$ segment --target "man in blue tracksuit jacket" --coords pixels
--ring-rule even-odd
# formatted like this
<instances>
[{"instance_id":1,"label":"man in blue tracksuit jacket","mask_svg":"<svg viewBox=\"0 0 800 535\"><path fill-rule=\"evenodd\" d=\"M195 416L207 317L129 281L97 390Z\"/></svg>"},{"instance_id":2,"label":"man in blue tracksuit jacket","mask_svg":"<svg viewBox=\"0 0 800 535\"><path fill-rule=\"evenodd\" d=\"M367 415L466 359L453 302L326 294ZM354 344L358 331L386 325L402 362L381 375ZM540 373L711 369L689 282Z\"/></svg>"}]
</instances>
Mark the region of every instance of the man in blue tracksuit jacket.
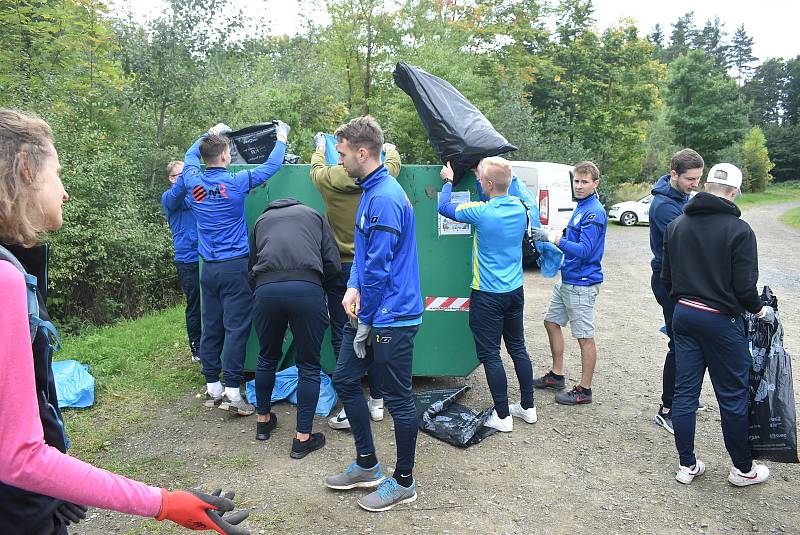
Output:
<instances>
[{"instance_id":1,"label":"man in blue tracksuit jacket","mask_svg":"<svg viewBox=\"0 0 800 535\"><path fill-rule=\"evenodd\" d=\"M244 379L243 371L247 340L251 328L253 295L249 280L248 259L249 253L248 234L245 216L245 199L250 190L265 182L279 170L283 163L289 126L279 121L277 127L277 140L274 148L266 161L254 169L232 173L227 170L231 159L228 139L220 134L229 128L220 123L198 139L188 150L184 159L185 168L168 194L171 199L187 197L197 221L199 255L204 261L201 275L203 332L200 347L200 356L208 391L206 405L244 415L254 414L256 408L240 395L240 386ZM220 369L224 370L225 388L219 380ZM204 173L201 169L201 156L207 167ZM224 357L220 362L224 342Z\"/></svg>"},{"instance_id":2,"label":"man in blue tracksuit jacket","mask_svg":"<svg viewBox=\"0 0 800 535\"><path fill-rule=\"evenodd\" d=\"M673 434L671 407L674 395L676 370L675 361L675 350L672 323L676 303L662 283L661 278L663 244L667 226L682 213L692 191L696 188L703 173L704 160L696 151L686 148L673 155L670 165L670 174L662 176L656 183L651 192L653 196L649 209L650 248L653 253L651 283L651 289L662 311L668 338L668 349L663 366L661 406L654 418L656 423Z\"/></svg>"},{"instance_id":3,"label":"man in blue tracksuit jacket","mask_svg":"<svg viewBox=\"0 0 800 535\"><path fill-rule=\"evenodd\" d=\"M181 286L186 298L185 320L190 349L193 361L199 362L199 350L201 334L200 301L198 247L196 220L191 210L190 204L186 196L178 197L169 194L166 190L162 195L162 208L172 233L174 249L174 261ZM174 186L184 167L183 161L170 161L166 167L167 180Z\"/></svg>"},{"instance_id":4,"label":"man in blue tracksuit jacket","mask_svg":"<svg viewBox=\"0 0 800 535\"><path fill-rule=\"evenodd\" d=\"M566 230L566 237L561 237L558 231L547 231L540 228L533 228L534 239L541 241L549 240L564 252L564 262L561 269L561 281L555 285L551 302L544 323L548 335L553 362L551 370L543 376L534 380L534 387L561 390L565 387L563 354L564 350L564 340L561 328L569 323L573 338L577 338L581 352L582 373L580 383L568 392L556 394L555 401L567 405L585 404L593 402L591 384L596 361L596 345L594 339L594 306L603 278L601 264L607 225L606 211L595 194L600 182L599 168L592 162L587 161L577 164L574 169L573 188L578 202Z\"/></svg>"},{"instance_id":5,"label":"man in blue tracksuit jacket","mask_svg":"<svg viewBox=\"0 0 800 535\"><path fill-rule=\"evenodd\" d=\"M476 174L481 191L489 198L488 202L470 202L458 204L451 202L453 172L449 163L440 172L445 183L439 198L438 210L441 215L456 221L469 223L475 226L473 253L473 277L471 285L469 320L475 343L477 356L483 365L495 408L484 425L506 433L513 430L512 415L528 423L536 423L537 417L534 401L533 375L530 357L525 347L523 318L524 300L521 239L527 229L528 219L525 207L517 197L508 194L512 180L512 170L509 162L499 156L483 159ZM500 355L501 338L505 340L520 386L520 403L509 405L507 379Z\"/></svg>"},{"instance_id":6,"label":"man in blue tracksuit jacket","mask_svg":"<svg viewBox=\"0 0 800 535\"><path fill-rule=\"evenodd\" d=\"M416 484L412 475L418 424L412 389L413 340L422 321L423 305L420 287L416 246L414 212L410 201L402 188L381 163L380 156L384 140L381 128L371 116L355 118L336 131L340 163L364 190L356 215L353 265L342 305L353 323L345 326L333 382L348 417L356 444L357 460L342 472L325 478L326 487L340 490L361 487L379 487L376 491L361 498L358 505L369 511L385 511L397 505L416 500ZM384 401L394 421L397 461L393 477L386 478L377 457L370 426L368 407L361 388L361 379L374 360L374 370L384 376Z\"/></svg>"}]
</instances>

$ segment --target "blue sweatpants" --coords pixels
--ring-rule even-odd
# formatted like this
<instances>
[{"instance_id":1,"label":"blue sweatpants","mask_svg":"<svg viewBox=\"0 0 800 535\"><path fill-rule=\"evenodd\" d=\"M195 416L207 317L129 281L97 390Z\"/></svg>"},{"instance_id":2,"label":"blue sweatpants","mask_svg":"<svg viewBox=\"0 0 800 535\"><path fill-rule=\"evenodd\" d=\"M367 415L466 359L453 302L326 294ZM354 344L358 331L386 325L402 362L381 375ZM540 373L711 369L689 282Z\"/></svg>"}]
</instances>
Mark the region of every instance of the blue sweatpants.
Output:
<instances>
[{"instance_id":1,"label":"blue sweatpants","mask_svg":"<svg viewBox=\"0 0 800 535\"><path fill-rule=\"evenodd\" d=\"M327 292L327 298L330 321L332 347L337 359L340 352L344 325L349 321L348 317L341 304L343 298L347 289L347 283L349 279L352 263L342 263L340 272L333 285ZM379 373L370 371L367 374L370 392L370 396L375 399L380 399L383 397L382 386L382 378Z\"/></svg>"},{"instance_id":2,"label":"blue sweatpants","mask_svg":"<svg viewBox=\"0 0 800 535\"><path fill-rule=\"evenodd\" d=\"M478 359L483 365L496 412L501 419L509 416L508 388L506 374L500 355L501 337L505 342L506 348L512 359L520 387L521 401L523 408L533 407L534 395L532 366L530 358L525 346L523 319L524 299L524 291L522 287L510 292L496 293L475 290L471 291L469 318L469 324L473 334Z\"/></svg>"},{"instance_id":3,"label":"blue sweatpants","mask_svg":"<svg viewBox=\"0 0 800 535\"><path fill-rule=\"evenodd\" d=\"M255 376L257 413L261 415L269 414L271 406L271 396L275 383L276 368L282 354L282 349L287 326L291 329L296 350L296 363L299 377L297 393L298 403L296 431L300 433L311 433L313 419L319 397L320 379L320 349L325 330L328 323L324 289L317 284L304 281L286 281L263 284L256 288L254 298L253 319L260 343L260 352Z\"/></svg>"},{"instance_id":4,"label":"blue sweatpants","mask_svg":"<svg viewBox=\"0 0 800 535\"><path fill-rule=\"evenodd\" d=\"M181 287L186 297L186 305L185 314L187 333L190 347L194 352L199 348L201 337L201 315L200 292L199 262L188 263L180 262L175 262L176 269L178 273Z\"/></svg>"},{"instance_id":5,"label":"blue sweatpants","mask_svg":"<svg viewBox=\"0 0 800 535\"><path fill-rule=\"evenodd\" d=\"M247 340L251 329L252 313L252 291L249 280L248 267L248 259L244 257L215 262L204 262L200 280L201 288L201 312L203 323L203 330L200 347L200 355L204 377L208 383L218 382L220 371L224 371L224 383L226 387L238 388L244 380L243 372Z\"/></svg>"},{"instance_id":6,"label":"blue sweatpants","mask_svg":"<svg viewBox=\"0 0 800 535\"><path fill-rule=\"evenodd\" d=\"M362 359L357 357L352 346L356 330L347 322L343 329L342 345L333 377L333 384L342 401L354 436L357 453L364 456L375 452L367 403L361 388L361 379L369 367L383 375L384 403L393 418L397 453L396 470L402 473L410 473L414 465L418 423L412 392L413 341L419 326L395 327L375 327L370 334L372 344L367 347L367 356Z\"/></svg>"},{"instance_id":7,"label":"blue sweatpants","mask_svg":"<svg viewBox=\"0 0 800 535\"><path fill-rule=\"evenodd\" d=\"M675 384L675 351L673 327L673 318L676 302L670 295L661 281L660 277L660 273L653 272L651 276L651 289L659 305L661 306L668 340L668 350L666 354L663 368L662 381L662 405L666 408L672 408Z\"/></svg>"},{"instance_id":8,"label":"blue sweatpants","mask_svg":"<svg viewBox=\"0 0 800 535\"><path fill-rule=\"evenodd\" d=\"M676 352L676 376L672 415L675 442L682 466L693 466L696 461L694 450L696 415L704 374L707 367L719 406L724 443L734 465L743 472L749 472L752 464L752 455L748 440L749 391L748 386L751 357L746 339L743 316L733 316L701 310L678 303L675 308L673 323Z\"/></svg>"}]
</instances>

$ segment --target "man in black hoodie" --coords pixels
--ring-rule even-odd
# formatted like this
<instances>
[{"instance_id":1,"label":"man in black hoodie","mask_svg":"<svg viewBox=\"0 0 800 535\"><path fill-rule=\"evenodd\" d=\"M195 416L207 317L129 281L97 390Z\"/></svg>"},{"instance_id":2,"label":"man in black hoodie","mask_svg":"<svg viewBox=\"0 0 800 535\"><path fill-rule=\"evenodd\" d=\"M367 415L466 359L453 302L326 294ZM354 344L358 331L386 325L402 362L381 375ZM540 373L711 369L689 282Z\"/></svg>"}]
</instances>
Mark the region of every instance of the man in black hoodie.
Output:
<instances>
[{"instance_id":1,"label":"man in black hoodie","mask_svg":"<svg viewBox=\"0 0 800 535\"><path fill-rule=\"evenodd\" d=\"M681 215L691 193L697 186L703 174L704 160L696 151L686 148L673 155L670 164L671 172L658 180L651 192L653 196L649 209L650 244L653 255L651 262L652 271L651 282L651 289L662 310L668 340L668 348L663 367L661 405L654 419L656 423L673 434L671 409L673 400L675 377L675 358L672 319L675 303L661 282L660 277L662 262L662 250L665 231L668 224Z\"/></svg>"},{"instance_id":2,"label":"man in black hoodie","mask_svg":"<svg viewBox=\"0 0 800 535\"><path fill-rule=\"evenodd\" d=\"M274 387L276 367L280 359L287 325L291 328L296 349L296 361L299 377L297 396L298 400L296 435L290 453L291 458L301 458L326 444L323 433L312 433L312 422L318 400L320 381L320 348L328 320L325 289L338 277L341 268L339 251L331 228L326 218L314 210L291 198L272 201L254 225L250 243L250 276L255 287L253 313L254 325L260 341L260 350L256 373L257 424L256 439L266 441L277 424L276 415L270 411L271 394Z\"/></svg>"},{"instance_id":3,"label":"man in black hoodie","mask_svg":"<svg viewBox=\"0 0 800 535\"><path fill-rule=\"evenodd\" d=\"M705 466L694 454L695 416L706 367L709 373L719 405L724 442L733 464L728 477L729 482L739 487L764 482L770 472L766 466L754 463L748 441L749 377L751 358L746 337L743 313L746 309L762 321L774 322L775 314L771 307L763 306L756 288L758 277L757 245L755 236L749 225L740 219L741 212L732 200L738 195L742 179L742 172L732 164L716 164L709 172L704 192L697 194L686 206L683 214L668 225L664 241L661 280L676 302L673 320L676 354L676 374L672 416L675 441L680 460L676 480L687 485L705 472Z\"/></svg>"}]
</instances>

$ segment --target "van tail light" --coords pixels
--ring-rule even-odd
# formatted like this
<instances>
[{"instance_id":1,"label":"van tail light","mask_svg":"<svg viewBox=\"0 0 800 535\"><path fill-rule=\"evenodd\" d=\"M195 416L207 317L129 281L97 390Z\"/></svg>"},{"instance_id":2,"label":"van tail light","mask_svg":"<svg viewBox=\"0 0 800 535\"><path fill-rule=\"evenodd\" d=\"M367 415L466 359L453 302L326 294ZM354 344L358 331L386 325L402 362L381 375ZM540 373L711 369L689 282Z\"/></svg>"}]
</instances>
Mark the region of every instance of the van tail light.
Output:
<instances>
[{"instance_id":1,"label":"van tail light","mask_svg":"<svg viewBox=\"0 0 800 535\"><path fill-rule=\"evenodd\" d=\"M548 225L549 221L549 193L547 189L543 189L539 191L539 216L541 225Z\"/></svg>"}]
</instances>

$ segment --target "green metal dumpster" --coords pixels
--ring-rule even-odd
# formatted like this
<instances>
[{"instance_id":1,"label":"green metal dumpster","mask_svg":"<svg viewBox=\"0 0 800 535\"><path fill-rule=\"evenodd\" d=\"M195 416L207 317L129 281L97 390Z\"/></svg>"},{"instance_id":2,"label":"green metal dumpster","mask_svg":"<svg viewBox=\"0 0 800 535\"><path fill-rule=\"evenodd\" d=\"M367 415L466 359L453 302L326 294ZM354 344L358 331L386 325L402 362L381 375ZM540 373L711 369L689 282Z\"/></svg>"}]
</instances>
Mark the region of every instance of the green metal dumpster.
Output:
<instances>
[{"instance_id":1,"label":"green metal dumpster","mask_svg":"<svg viewBox=\"0 0 800 535\"><path fill-rule=\"evenodd\" d=\"M478 366L473 340L468 323L468 298L470 293L472 236L473 230L467 225L455 224L439 217L437 210L438 193L442 184L437 166L404 165L398 179L412 203L415 214L421 288L426 308L420 330L415 338L413 374L419 376L466 376ZM309 165L284 165L281 170L266 183L251 192L246 201L246 215L249 231L268 203L279 198L292 197L321 212L326 211L321 197L311 181ZM245 367L249 372L255 369L258 357L259 345L254 329L248 341ZM324 339L321 354L322 368L330 374L336 365L328 331ZM463 200L477 200L474 179L466 178L455 188ZM294 347L288 333L284 345L284 358L279 368L291 365L294 360ZM251 165L229 167L233 171L256 167Z\"/></svg>"}]
</instances>

